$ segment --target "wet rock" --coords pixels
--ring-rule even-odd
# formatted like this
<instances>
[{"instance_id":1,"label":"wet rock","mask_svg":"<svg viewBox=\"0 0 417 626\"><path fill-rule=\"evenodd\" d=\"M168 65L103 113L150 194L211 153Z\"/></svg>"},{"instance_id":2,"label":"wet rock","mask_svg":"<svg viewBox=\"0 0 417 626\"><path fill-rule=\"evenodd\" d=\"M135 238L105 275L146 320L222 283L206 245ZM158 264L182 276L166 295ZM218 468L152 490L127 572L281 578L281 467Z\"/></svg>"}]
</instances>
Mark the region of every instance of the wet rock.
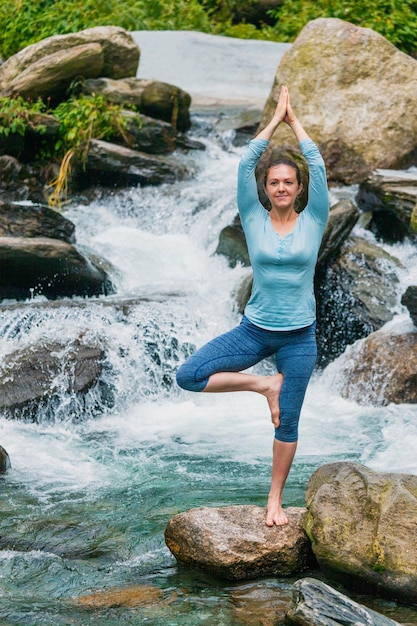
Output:
<instances>
[{"instance_id":1,"label":"wet rock","mask_svg":"<svg viewBox=\"0 0 417 626\"><path fill-rule=\"evenodd\" d=\"M95 383L102 371L104 356L103 350L100 346L86 344L82 338L63 345L60 341L40 343L18 350L5 356L2 360L0 366L0 409L13 409L22 407L26 404L52 395L59 392L63 394L85 392Z\"/></svg>"},{"instance_id":2,"label":"wet rock","mask_svg":"<svg viewBox=\"0 0 417 626\"><path fill-rule=\"evenodd\" d=\"M239 215L236 215L231 225L229 225L222 229L219 236L219 242L215 252L224 256L228 259L230 267L234 267L239 263L245 266L249 266L250 264L249 256L244 232L241 223Z\"/></svg>"},{"instance_id":3,"label":"wet rock","mask_svg":"<svg viewBox=\"0 0 417 626\"><path fill-rule=\"evenodd\" d=\"M403 295L402 294L401 303L406 306L409 312L414 325L417 326L417 286L409 286Z\"/></svg>"},{"instance_id":4,"label":"wet rock","mask_svg":"<svg viewBox=\"0 0 417 626\"><path fill-rule=\"evenodd\" d=\"M417 225L414 218L417 205L417 171L412 170L406 171L385 170L381 169L375 172L366 180L359 185L357 200L359 207L364 211L372 211L372 216L368 228L379 238L390 243L401 241L407 236L411 236L417 234Z\"/></svg>"},{"instance_id":5,"label":"wet rock","mask_svg":"<svg viewBox=\"0 0 417 626\"><path fill-rule=\"evenodd\" d=\"M193 149L204 150L205 146L200 142L191 139L185 134L178 131L170 124L161 120L159 120L131 111L124 110L122 114L126 122L127 126L124 136L114 137L111 139L116 143L124 143L128 142L130 148L151 154L167 154L171 153L178 148L186 150Z\"/></svg>"},{"instance_id":6,"label":"wet rock","mask_svg":"<svg viewBox=\"0 0 417 626\"><path fill-rule=\"evenodd\" d=\"M353 203L347 200L342 200L335 205L330 210L328 222L325 229L317 261L318 266L328 262L332 258L337 257L342 245L347 238L360 217L359 211Z\"/></svg>"},{"instance_id":7,"label":"wet rock","mask_svg":"<svg viewBox=\"0 0 417 626\"><path fill-rule=\"evenodd\" d=\"M340 388L341 395L362 405L386 406L391 403L400 404L404 403L417 404L417 332L412 332L400 334L392 334L387 330L380 330L370 335L350 348L338 365L338 379L342 382Z\"/></svg>"},{"instance_id":8,"label":"wet rock","mask_svg":"<svg viewBox=\"0 0 417 626\"><path fill-rule=\"evenodd\" d=\"M320 18L311 21L302 29L292 46L283 57L277 71L272 89L264 109L261 125L263 126L270 120L276 105L281 84L288 85L294 108L310 135L318 144L326 162L329 180L350 184L365 180L372 171L378 168L404 168L417 162L417 119L413 112L417 97L417 61L396 48L382 36L370 29L360 27L336 18ZM294 137L285 124L279 128L272 141L273 145L288 143L295 145ZM401 85L402 95L400 101L397 96L397 85Z\"/></svg>"},{"instance_id":9,"label":"wet rock","mask_svg":"<svg viewBox=\"0 0 417 626\"><path fill-rule=\"evenodd\" d=\"M79 171L77 176L79 183L83 178L86 183L91 178L95 182L106 186L111 185L140 184L153 184L172 183L185 177L187 172L180 160L173 157L163 157L159 155L151 155L105 141L94 139L90 141L85 169L85 175Z\"/></svg>"},{"instance_id":10,"label":"wet rock","mask_svg":"<svg viewBox=\"0 0 417 626\"><path fill-rule=\"evenodd\" d=\"M75 239L75 227L72 222L56 211L44 205L39 205L23 203L5 203L0 201L0 237L46 237L60 240L70 243L74 243Z\"/></svg>"},{"instance_id":11,"label":"wet rock","mask_svg":"<svg viewBox=\"0 0 417 626\"><path fill-rule=\"evenodd\" d=\"M394 316L392 311L397 303L397 288L398 280L397 271L401 266L399 261L387 253L380 247L362 237L350 236L343 245L337 258L330 262L321 275L317 291L318 348L319 352L318 364L323 367L343 353L347 346L379 329Z\"/></svg>"},{"instance_id":12,"label":"wet rock","mask_svg":"<svg viewBox=\"0 0 417 626\"><path fill-rule=\"evenodd\" d=\"M0 447L0 474L4 474L6 473L8 469L10 469L11 465L9 456L6 450L1 446Z\"/></svg>"},{"instance_id":13,"label":"wet rock","mask_svg":"<svg viewBox=\"0 0 417 626\"><path fill-rule=\"evenodd\" d=\"M306 493L307 512L301 522L312 543L312 548L321 569L335 580L339 580L348 587L360 590L366 588L368 592L412 603L417 602L417 476L395 473L377 473L358 463L343 462L327 464L321 467L311 476Z\"/></svg>"},{"instance_id":14,"label":"wet rock","mask_svg":"<svg viewBox=\"0 0 417 626\"><path fill-rule=\"evenodd\" d=\"M67 87L74 78L82 74L87 77L102 76L116 79L136 75L140 54L140 50L129 33L122 28L111 26L101 26L69 34L52 36L27 47L11 57L0 66L0 91L3 95L10 92L14 92L19 83L19 78L23 73L27 76L31 74L33 67L40 62L45 68L52 63L53 59L59 59L62 52L70 58L74 48L84 48L83 56L89 50L92 54L90 61L95 70L88 69L88 60L81 66L84 71L80 72L80 67L74 65L74 73L66 71ZM46 80L41 81L42 93L46 91L52 94L56 93L53 82L53 74L51 80L49 89L45 88ZM32 97L37 98L36 86L34 83ZM98 62L99 56L101 67L99 71ZM59 84L61 90L63 85Z\"/></svg>"},{"instance_id":15,"label":"wet rock","mask_svg":"<svg viewBox=\"0 0 417 626\"><path fill-rule=\"evenodd\" d=\"M400 626L398 623L352 600L323 582L310 578L298 580L293 586L293 594L292 605L286 614L285 619L286 626L360 626Z\"/></svg>"},{"instance_id":16,"label":"wet rock","mask_svg":"<svg viewBox=\"0 0 417 626\"><path fill-rule=\"evenodd\" d=\"M289 524L285 526L269 528L265 525L265 509L247 504L220 508L201 507L173 516L165 529L165 542L177 560L182 564L204 570L223 578L234 580L250 579L264 576L289 575L302 571L312 564L311 552L305 535L300 526L300 519L304 509L291 507L286 510L289 518Z\"/></svg>"},{"instance_id":17,"label":"wet rock","mask_svg":"<svg viewBox=\"0 0 417 626\"><path fill-rule=\"evenodd\" d=\"M149 117L162 120L170 124L176 129L183 131L189 130L191 124L189 111L191 102L191 96L183 90L171 84L151 79L142 79L131 77L120 80L113 80L106 78L92 79L81 82L80 88L83 93L90 94L94 93L103 95L107 101L122 105L128 104L137 107L140 112Z\"/></svg>"},{"instance_id":18,"label":"wet rock","mask_svg":"<svg viewBox=\"0 0 417 626\"><path fill-rule=\"evenodd\" d=\"M45 172L38 164L23 164L14 157L9 155L4 155L0 157L0 201L10 204L12 202L27 201L31 201L35 203L44 203L46 199L45 196L45 187L46 183ZM22 143L22 150L26 149Z\"/></svg>"},{"instance_id":19,"label":"wet rock","mask_svg":"<svg viewBox=\"0 0 417 626\"><path fill-rule=\"evenodd\" d=\"M0 237L0 299L13 299L22 300L30 298L34 295L43 295L51 299L60 297L106 295L114 291L111 281L107 273L102 267L102 261L82 254L72 245L63 241L41 237Z\"/></svg>"}]
</instances>

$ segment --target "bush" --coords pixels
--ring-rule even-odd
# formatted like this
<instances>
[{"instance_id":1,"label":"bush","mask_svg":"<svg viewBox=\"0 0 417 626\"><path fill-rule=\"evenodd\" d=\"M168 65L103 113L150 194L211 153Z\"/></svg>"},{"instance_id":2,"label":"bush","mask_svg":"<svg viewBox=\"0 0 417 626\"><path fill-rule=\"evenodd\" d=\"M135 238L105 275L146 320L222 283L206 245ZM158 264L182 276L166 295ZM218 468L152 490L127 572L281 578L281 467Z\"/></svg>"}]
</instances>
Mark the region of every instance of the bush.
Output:
<instances>
[{"instance_id":1,"label":"bush","mask_svg":"<svg viewBox=\"0 0 417 626\"><path fill-rule=\"evenodd\" d=\"M74 32L95 26L110 25L120 26L129 31L136 30L198 30L208 32L211 28L210 21L205 10L196 0L38 0L3 0L0 4L0 31L2 35L0 46L0 56L7 58L27 46L52 35Z\"/></svg>"},{"instance_id":2,"label":"bush","mask_svg":"<svg viewBox=\"0 0 417 626\"><path fill-rule=\"evenodd\" d=\"M385 37L404 52L417 57L417 0L375 0L371 3L365 3L361 0L282 0L278 7L269 11L266 23L251 23L248 18L259 4L257 0L169 0L36 0L1 0L0 5L0 30L2 37L0 44L0 54L4 59L29 45L52 35L69 33L100 25L118 25L129 31L138 30L193 30L248 39L264 39L276 41L293 41L308 21L321 17L337 17L358 25L371 28Z\"/></svg>"},{"instance_id":3,"label":"bush","mask_svg":"<svg viewBox=\"0 0 417 626\"><path fill-rule=\"evenodd\" d=\"M40 99L34 103L26 101L22 97L10 98L0 97L0 137L6 137L11 134L25 135L27 127L31 127L41 134L45 129L45 127L34 122L38 114L46 112L46 107Z\"/></svg>"}]
</instances>

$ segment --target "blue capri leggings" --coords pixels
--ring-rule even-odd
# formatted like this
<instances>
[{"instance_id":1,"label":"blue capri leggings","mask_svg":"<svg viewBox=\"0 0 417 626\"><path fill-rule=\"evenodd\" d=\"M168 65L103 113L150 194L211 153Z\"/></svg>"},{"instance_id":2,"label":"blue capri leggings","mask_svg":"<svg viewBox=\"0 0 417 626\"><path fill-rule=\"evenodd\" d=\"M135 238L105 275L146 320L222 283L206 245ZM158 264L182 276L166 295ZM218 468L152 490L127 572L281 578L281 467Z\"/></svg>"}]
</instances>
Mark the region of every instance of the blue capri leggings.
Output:
<instances>
[{"instance_id":1,"label":"blue capri leggings","mask_svg":"<svg viewBox=\"0 0 417 626\"><path fill-rule=\"evenodd\" d=\"M295 442L298 438L298 422L307 386L315 365L317 354L315 330L316 323L300 329L288 331L272 331L263 329L255 325L244 316L239 326L214 339L199 349L181 365L177 373L177 384L188 391L202 392L206 386L209 378L214 373L231 371L238 372L249 368L267 357L275 354L277 370L284 376L279 400L280 410L280 425L275 431L275 438L284 442Z\"/></svg>"}]
</instances>

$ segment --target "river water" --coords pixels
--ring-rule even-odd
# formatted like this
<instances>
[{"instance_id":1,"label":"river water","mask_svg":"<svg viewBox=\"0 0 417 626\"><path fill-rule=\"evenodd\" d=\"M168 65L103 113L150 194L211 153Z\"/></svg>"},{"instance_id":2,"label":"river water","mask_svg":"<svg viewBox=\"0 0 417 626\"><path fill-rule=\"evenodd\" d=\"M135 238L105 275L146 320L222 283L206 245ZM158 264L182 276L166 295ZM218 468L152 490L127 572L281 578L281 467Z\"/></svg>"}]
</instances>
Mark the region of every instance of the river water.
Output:
<instances>
[{"instance_id":1,"label":"river water","mask_svg":"<svg viewBox=\"0 0 417 626\"><path fill-rule=\"evenodd\" d=\"M0 319L0 356L48 338L73 339L81 335L106 349L106 365L99 384L82 401L63 392L53 406L40 409L35 422L12 421L0 416L0 443L9 453L13 468L1 479L2 511L0 574L0 623L33 625L96 624L208 625L275 624L281 622L291 595L292 579L278 578L231 584L179 567L164 544L163 530L171 516L192 507L252 503L263 507L268 493L273 432L264 398L245 393L211 395L184 393L173 384L176 367L192 349L238 322L234 291L248 271L243 267L229 268L225 258L214 254L221 229L235 216L236 169L242 148L233 146L231 131L220 131L218 123L236 111L220 112L194 109L192 134L206 145L206 150L183 156L193 176L177 184L123 190L67 207L65 215L76 224L77 244L109 260L117 294L92 300L64 301L52 307L41 298L15 307L3 307ZM306 483L314 470L328 461L355 460L377 470L417 472L417 413L415 405L393 405L381 408L360 406L339 397L336 363L313 377L302 412L299 448L285 494L285 505L303 506ZM416 609L366 596L366 588L358 600L405 624L417 624ZM399 293L416 280L416 249L407 243L386 248L404 262ZM398 303L392 327L407 328L411 321ZM341 194L355 190L333 190L333 202ZM266 361L256 371L269 371L272 365ZM84 597L96 593L94 604Z\"/></svg>"}]
</instances>

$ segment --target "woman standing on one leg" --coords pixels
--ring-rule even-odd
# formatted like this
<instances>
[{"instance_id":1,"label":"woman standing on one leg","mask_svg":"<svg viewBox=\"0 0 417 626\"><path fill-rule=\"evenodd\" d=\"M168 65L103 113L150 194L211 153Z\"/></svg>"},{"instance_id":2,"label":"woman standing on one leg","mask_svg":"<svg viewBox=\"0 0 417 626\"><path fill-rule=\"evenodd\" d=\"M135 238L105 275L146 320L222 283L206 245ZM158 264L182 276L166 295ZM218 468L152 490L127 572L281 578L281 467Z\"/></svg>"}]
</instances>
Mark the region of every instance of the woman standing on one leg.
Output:
<instances>
[{"instance_id":1,"label":"woman standing on one leg","mask_svg":"<svg viewBox=\"0 0 417 626\"><path fill-rule=\"evenodd\" d=\"M177 374L177 383L186 390L210 392L252 391L266 396L275 430L271 487L268 499L266 522L268 526L287 524L288 520L282 505L283 490L297 447L299 417L307 386L316 361L314 274L317 257L329 210L328 192L324 162L315 144L309 137L291 108L287 86L283 86L272 120L249 144L240 161L238 177L238 208L248 247L253 273L252 293L239 326L209 342L190 357L180 368ZM298 166L290 160L280 159L270 163L266 169L264 187L271 204L269 213L260 203L255 176L256 165L281 122L288 124L298 141L309 168L309 190L307 207L300 213L295 212L295 203L303 188ZM270 355L275 355L278 374L270 376L260 376L242 372Z\"/></svg>"}]
</instances>

